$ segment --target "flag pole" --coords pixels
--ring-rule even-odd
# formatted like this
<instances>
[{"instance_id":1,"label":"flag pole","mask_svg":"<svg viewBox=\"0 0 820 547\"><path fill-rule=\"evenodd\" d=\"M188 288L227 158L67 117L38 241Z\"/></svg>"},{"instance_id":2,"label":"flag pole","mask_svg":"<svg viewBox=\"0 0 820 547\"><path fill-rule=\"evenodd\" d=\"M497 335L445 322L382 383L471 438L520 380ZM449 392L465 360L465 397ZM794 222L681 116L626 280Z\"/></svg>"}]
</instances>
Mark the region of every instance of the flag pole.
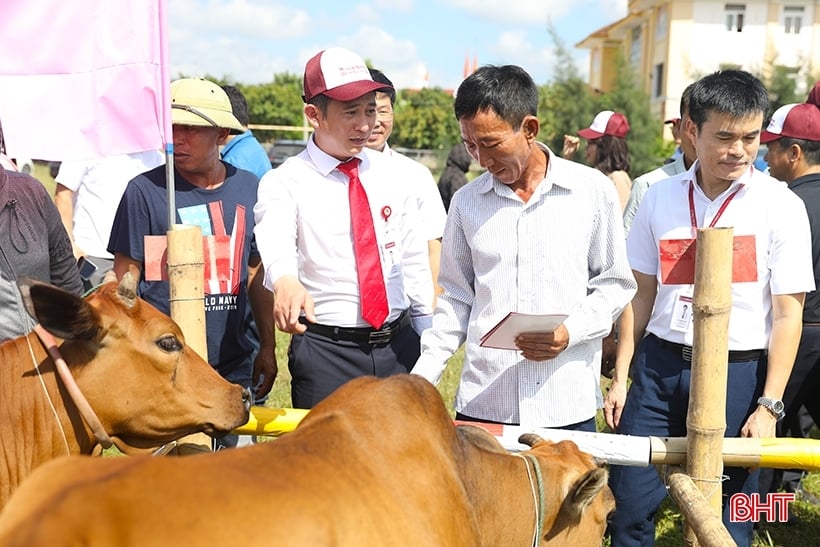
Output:
<instances>
[{"instance_id":1,"label":"flag pole","mask_svg":"<svg viewBox=\"0 0 820 547\"><path fill-rule=\"evenodd\" d=\"M170 65L167 32L167 14L164 0L158 0L160 23L160 41L163 136L166 159L166 180L168 209L167 256L170 314L182 331L188 345L204 359L208 359L204 297L204 265L202 232L198 226L185 226L176 223L174 159L170 88ZM211 451L211 439L203 433L189 435L178 440L177 454Z\"/></svg>"},{"instance_id":2,"label":"flag pole","mask_svg":"<svg viewBox=\"0 0 820 547\"><path fill-rule=\"evenodd\" d=\"M166 169L168 213L168 225L172 227L176 220L175 207L175 192L173 150L173 140L171 114L170 81L170 61L167 32L167 24L168 20L165 1L159 0L158 5L158 11L160 27L159 35L160 39L161 107L161 113L163 140L166 163Z\"/></svg>"}]
</instances>

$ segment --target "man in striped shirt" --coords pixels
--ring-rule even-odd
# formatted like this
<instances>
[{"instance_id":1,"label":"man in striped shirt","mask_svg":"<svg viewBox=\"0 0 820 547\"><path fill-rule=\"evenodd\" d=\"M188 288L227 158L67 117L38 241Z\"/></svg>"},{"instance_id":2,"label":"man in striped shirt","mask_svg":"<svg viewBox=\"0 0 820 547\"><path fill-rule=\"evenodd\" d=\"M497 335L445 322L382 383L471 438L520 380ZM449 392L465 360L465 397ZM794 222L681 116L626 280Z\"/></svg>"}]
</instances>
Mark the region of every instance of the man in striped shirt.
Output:
<instances>
[{"instance_id":1,"label":"man in striped shirt","mask_svg":"<svg viewBox=\"0 0 820 547\"><path fill-rule=\"evenodd\" d=\"M422 353L412 372L437 383L449 357L466 341L466 354L455 404L457 418L507 424L595 431L595 414L602 403L600 390L601 342L637 288L626 257L620 206L612 182L598 170L560 158L536 139L539 130L537 86L520 66L483 66L464 81L458 89L454 105L463 140L470 154L487 172L453 194L443 238L439 283L444 292L439 298L431 329L422 334ZM515 350L483 347L480 339L510 312L568 315L553 332L521 332L515 338Z\"/></svg>"}]
</instances>

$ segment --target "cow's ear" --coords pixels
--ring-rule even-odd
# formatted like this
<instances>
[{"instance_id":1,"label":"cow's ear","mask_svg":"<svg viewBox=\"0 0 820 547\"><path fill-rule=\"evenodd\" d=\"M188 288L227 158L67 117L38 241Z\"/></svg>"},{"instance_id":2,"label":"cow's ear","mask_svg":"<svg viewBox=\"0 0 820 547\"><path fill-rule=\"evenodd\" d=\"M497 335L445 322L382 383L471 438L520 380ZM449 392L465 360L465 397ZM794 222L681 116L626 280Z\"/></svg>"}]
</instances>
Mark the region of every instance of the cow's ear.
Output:
<instances>
[{"instance_id":1,"label":"cow's ear","mask_svg":"<svg viewBox=\"0 0 820 547\"><path fill-rule=\"evenodd\" d=\"M488 451L498 453L507 453L506 450L496 438L485 429L479 426L468 424L460 424L456 427L456 431L459 437L467 441L473 445Z\"/></svg>"},{"instance_id":2,"label":"cow's ear","mask_svg":"<svg viewBox=\"0 0 820 547\"><path fill-rule=\"evenodd\" d=\"M17 283L27 312L48 331L59 338L91 340L97 338L100 327L99 317L94 309L81 297L49 284L42 283L29 278L20 278Z\"/></svg>"},{"instance_id":3,"label":"cow's ear","mask_svg":"<svg viewBox=\"0 0 820 547\"><path fill-rule=\"evenodd\" d=\"M580 517L583 511L607 484L608 478L608 473L606 469L600 467L589 471L575 484L568 497L566 508Z\"/></svg>"},{"instance_id":4,"label":"cow's ear","mask_svg":"<svg viewBox=\"0 0 820 547\"><path fill-rule=\"evenodd\" d=\"M578 524L581 520L584 511L596 497L607 485L608 475L606 468L596 468L588 471L570 487L550 530L546 536L547 540L553 539L569 528Z\"/></svg>"}]
</instances>

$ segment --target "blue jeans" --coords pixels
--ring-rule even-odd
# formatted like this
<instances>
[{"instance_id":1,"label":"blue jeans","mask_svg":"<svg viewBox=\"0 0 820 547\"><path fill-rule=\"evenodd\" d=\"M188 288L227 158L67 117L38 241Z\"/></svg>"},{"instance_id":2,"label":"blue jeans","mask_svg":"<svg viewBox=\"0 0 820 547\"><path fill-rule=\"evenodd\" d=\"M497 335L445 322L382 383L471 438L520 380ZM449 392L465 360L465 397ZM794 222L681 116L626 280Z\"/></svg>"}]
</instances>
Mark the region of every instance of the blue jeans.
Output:
<instances>
[{"instance_id":1,"label":"blue jeans","mask_svg":"<svg viewBox=\"0 0 820 547\"><path fill-rule=\"evenodd\" d=\"M664 348L654 335L648 335L640 342L633 365L633 378L617 433L641 436L678 437L686 436L686 422L691 374L691 363L683 359L679 351ZM655 531L655 514L667 494L666 489L654 466L644 467L632 467L612 465L610 469L610 485L616 500L616 509L610 522L609 529L613 547L654 545ZM729 363L726 408L726 437L738 437L745 420L757 406L756 401L762 392L768 362L765 356L758 360ZM758 472L749 473L746 468L726 467L723 474L729 478L723 482L723 523L739 547L752 545L753 522L735 523L729 522L727 501L732 494L739 492L750 494L757 491Z\"/></svg>"}]
</instances>

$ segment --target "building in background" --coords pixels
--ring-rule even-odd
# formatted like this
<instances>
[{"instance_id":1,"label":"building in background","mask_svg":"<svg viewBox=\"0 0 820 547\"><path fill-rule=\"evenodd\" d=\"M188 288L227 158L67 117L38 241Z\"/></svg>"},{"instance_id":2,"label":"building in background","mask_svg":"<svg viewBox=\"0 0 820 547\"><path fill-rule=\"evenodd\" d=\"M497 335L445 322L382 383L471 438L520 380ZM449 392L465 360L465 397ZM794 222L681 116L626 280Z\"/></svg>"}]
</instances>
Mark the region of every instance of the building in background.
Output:
<instances>
[{"instance_id":1,"label":"building in background","mask_svg":"<svg viewBox=\"0 0 820 547\"><path fill-rule=\"evenodd\" d=\"M681 92L691 82L719 69L740 68L761 76L764 81L777 69L793 76L798 93L809 92L807 87L820 66L820 0L748 0L744 2L731 2L711 0L630 0L628 15L594 32L578 43L576 47L590 50L589 85L606 93L613 88L617 56L620 51L639 75L640 82L650 98L652 113L661 122L678 110Z\"/></svg>"}]
</instances>

